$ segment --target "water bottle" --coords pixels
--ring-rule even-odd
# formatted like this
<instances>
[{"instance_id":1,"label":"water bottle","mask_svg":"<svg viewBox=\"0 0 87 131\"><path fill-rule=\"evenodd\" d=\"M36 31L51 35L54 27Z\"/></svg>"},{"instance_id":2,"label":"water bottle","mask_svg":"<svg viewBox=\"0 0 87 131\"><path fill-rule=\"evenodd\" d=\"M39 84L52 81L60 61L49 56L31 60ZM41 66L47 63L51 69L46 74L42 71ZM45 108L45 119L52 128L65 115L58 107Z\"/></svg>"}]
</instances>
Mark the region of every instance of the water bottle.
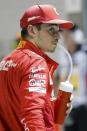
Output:
<instances>
[{"instance_id":1,"label":"water bottle","mask_svg":"<svg viewBox=\"0 0 87 131\"><path fill-rule=\"evenodd\" d=\"M73 89L73 85L68 81L64 82L61 82L59 88L58 95L55 105L54 113L55 115L55 123L60 124L64 124L65 117L66 117L67 103L71 102L70 101L70 99Z\"/></svg>"}]
</instances>

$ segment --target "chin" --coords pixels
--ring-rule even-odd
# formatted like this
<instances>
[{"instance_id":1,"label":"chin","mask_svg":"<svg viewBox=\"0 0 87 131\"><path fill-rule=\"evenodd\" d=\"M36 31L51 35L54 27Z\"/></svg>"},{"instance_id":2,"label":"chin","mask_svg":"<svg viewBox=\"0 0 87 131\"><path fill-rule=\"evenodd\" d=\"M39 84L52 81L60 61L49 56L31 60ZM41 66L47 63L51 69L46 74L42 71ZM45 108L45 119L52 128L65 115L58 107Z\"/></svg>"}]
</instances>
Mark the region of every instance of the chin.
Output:
<instances>
[{"instance_id":1,"label":"chin","mask_svg":"<svg viewBox=\"0 0 87 131\"><path fill-rule=\"evenodd\" d=\"M49 49L48 52L54 52L55 51L55 47L54 49Z\"/></svg>"}]
</instances>

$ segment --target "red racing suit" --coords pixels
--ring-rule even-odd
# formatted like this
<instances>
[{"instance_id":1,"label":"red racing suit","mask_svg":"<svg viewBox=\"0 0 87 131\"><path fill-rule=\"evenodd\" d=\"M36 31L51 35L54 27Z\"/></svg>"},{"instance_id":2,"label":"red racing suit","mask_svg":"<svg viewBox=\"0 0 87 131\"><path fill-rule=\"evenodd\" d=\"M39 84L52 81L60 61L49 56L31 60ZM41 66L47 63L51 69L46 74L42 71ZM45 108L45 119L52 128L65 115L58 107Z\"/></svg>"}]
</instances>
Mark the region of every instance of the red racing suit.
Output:
<instances>
[{"instance_id":1,"label":"red racing suit","mask_svg":"<svg viewBox=\"0 0 87 131\"><path fill-rule=\"evenodd\" d=\"M58 64L46 55L39 49L36 46L29 42L25 40L21 40L17 49L15 50L2 60L0 64L0 131L54 131L54 101L53 88L54 88L52 79L54 70L57 68Z\"/></svg>"}]
</instances>

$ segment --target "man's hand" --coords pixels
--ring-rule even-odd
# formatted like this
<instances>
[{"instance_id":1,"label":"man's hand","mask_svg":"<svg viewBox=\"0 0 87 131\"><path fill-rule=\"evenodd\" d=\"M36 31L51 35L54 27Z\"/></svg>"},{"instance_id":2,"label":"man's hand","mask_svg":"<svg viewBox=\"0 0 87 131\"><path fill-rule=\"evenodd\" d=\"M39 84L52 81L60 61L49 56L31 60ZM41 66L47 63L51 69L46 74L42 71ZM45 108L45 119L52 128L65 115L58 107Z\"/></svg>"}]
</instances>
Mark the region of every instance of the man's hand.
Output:
<instances>
[{"instance_id":1,"label":"man's hand","mask_svg":"<svg viewBox=\"0 0 87 131\"><path fill-rule=\"evenodd\" d=\"M75 96L71 95L70 100L71 101L67 104L67 108L66 115L68 116L72 109L72 104L74 97Z\"/></svg>"}]
</instances>

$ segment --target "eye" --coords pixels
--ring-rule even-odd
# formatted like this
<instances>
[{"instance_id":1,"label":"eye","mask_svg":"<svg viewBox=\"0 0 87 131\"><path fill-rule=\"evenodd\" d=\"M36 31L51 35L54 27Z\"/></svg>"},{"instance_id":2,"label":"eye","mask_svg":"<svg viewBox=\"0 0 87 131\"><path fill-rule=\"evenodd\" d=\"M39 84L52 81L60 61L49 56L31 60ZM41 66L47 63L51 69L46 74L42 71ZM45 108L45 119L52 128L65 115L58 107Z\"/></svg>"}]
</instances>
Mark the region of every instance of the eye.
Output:
<instances>
[{"instance_id":1,"label":"eye","mask_svg":"<svg viewBox=\"0 0 87 131\"><path fill-rule=\"evenodd\" d=\"M53 36L54 35L59 33L59 28L53 27L51 27L47 29L48 33Z\"/></svg>"},{"instance_id":2,"label":"eye","mask_svg":"<svg viewBox=\"0 0 87 131\"><path fill-rule=\"evenodd\" d=\"M48 30L53 32L54 30L54 28L53 27Z\"/></svg>"},{"instance_id":3,"label":"eye","mask_svg":"<svg viewBox=\"0 0 87 131\"><path fill-rule=\"evenodd\" d=\"M49 31L52 35L53 34L55 33L55 29L53 27L49 29Z\"/></svg>"}]
</instances>

